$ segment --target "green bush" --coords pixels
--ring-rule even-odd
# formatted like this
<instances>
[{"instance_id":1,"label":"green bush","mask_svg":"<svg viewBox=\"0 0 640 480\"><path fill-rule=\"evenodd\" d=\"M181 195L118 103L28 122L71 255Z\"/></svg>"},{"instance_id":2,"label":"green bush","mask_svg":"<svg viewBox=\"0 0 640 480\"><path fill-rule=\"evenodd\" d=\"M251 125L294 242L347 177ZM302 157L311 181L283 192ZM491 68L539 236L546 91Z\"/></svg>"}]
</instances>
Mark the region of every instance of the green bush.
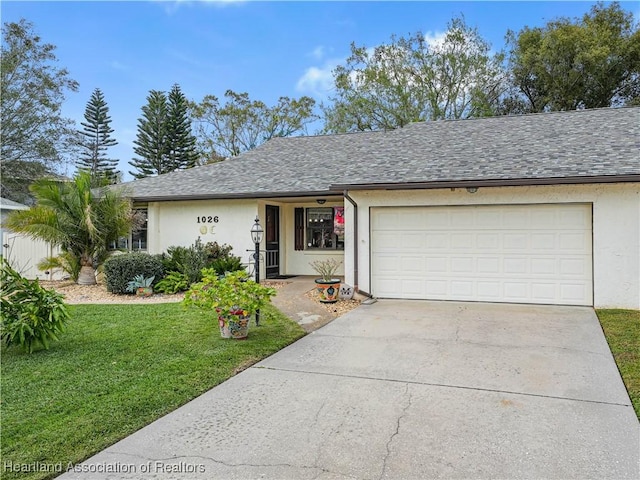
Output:
<instances>
[{"instance_id":1,"label":"green bush","mask_svg":"<svg viewBox=\"0 0 640 480\"><path fill-rule=\"evenodd\" d=\"M226 244L220 245L216 242L209 242L204 246L207 256L207 267L211 266L211 263L218 259L223 258L229 257L233 246Z\"/></svg>"},{"instance_id":2,"label":"green bush","mask_svg":"<svg viewBox=\"0 0 640 480\"><path fill-rule=\"evenodd\" d=\"M190 285L188 276L180 272L172 271L167 274L164 279L158 282L155 287L155 291L162 293L171 294L176 294L176 293L188 290Z\"/></svg>"},{"instance_id":3,"label":"green bush","mask_svg":"<svg viewBox=\"0 0 640 480\"><path fill-rule=\"evenodd\" d=\"M8 265L3 259L0 275L0 338L5 342L7 346L18 345L31 354L36 346L40 345L48 350L50 340L57 340L60 333L64 331L64 326L70 315L63 301L63 296L40 286L38 280L31 281L26 279Z\"/></svg>"},{"instance_id":4,"label":"green bush","mask_svg":"<svg viewBox=\"0 0 640 480\"><path fill-rule=\"evenodd\" d=\"M211 268L219 275L224 275L225 273L238 271L245 270L245 268L242 264L242 258L231 255L225 257L219 258L213 261L209 266Z\"/></svg>"},{"instance_id":5,"label":"green bush","mask_svg":"<svg viewBox=\"0 0 640 480\"><path fill-rule=\"evenodd\" d=\"M104 264L104 271L107 290L113 293L119 294L123 294L127 293L127 286L129 282L133 280L136 275L141 275L145 277L154 277L159 281L163 276L164 270L162 260L159 255L152 255L140 252L133 252L110 257Z\"/></svg>"},{"instance_id":6,"label":"green bush","mask_svg":"<svg viewBox=\"0 0 640 480\"><path fill-rule=\"evenodd\" d=\"M195 243L189 247L177 246L172 246L167 249L167 253L163 255L162 261L165 271L176 271L187 276L190 284L195 283L201 280L202 276L201 270L207 266L208 256L207 252L199 237Z\"/></svg>"}]
</instances>

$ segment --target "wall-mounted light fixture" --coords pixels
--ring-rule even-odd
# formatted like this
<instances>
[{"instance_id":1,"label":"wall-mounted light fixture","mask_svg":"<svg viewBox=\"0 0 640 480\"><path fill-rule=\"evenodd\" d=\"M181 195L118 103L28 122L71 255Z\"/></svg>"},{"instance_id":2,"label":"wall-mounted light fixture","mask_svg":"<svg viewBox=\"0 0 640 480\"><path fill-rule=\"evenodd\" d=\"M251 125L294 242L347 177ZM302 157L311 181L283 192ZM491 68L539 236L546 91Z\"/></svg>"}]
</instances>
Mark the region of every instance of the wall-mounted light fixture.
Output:
<instances>
[{"instance_id":1,"label":"wall-mounted light fixture","mask_svg":"<svg viewBox=\"0 0 640 480\"><path fill-rule=\"evenodd\" d=\"M476 187L467 187L466 189L468 193L472 193L472 194L477 192L478 190L478 188Z\"/></svg>"},{"instance_id":2,"label":"wall-mounted light fixture","mask_svg":"<svg viewBox=\"0 0 640 480\"><path fill-rule=\"evenodd\" d=\"M326 199L317 199L316 202L321 205L325 203L326 201Z\"/></svg>"}]
</instances>

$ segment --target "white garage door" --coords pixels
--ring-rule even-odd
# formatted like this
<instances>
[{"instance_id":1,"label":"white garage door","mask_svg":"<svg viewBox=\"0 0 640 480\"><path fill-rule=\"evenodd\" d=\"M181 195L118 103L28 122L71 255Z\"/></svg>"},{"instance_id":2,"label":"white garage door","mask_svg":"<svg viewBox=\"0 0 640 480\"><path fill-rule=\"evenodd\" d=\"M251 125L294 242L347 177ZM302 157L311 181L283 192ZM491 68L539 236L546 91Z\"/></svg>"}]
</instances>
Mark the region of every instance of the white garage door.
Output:
<instances>
[{"instance_id":1,"label":"white garage door","mask_svg":"<svg viewBox=\"0 0 640 480\"><path fill-rule=\"evenodd\" d=\"M371 266L372 293L379 298L398 298L578 305L592 305L592 225L590 204L551 204L543 205L454 206L450 207L395 207L375 208L371 210L371 235L372 251Z\"/></svg>"}]
</instances>

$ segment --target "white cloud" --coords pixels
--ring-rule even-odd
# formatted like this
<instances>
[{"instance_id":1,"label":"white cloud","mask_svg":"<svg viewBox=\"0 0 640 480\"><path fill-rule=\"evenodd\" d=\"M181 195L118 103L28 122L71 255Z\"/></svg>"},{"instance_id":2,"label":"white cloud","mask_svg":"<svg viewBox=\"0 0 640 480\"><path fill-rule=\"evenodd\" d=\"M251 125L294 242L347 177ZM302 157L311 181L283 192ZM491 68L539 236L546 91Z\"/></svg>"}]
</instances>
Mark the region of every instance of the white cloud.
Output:
<instances>
[{"instance_id":1,"label":"white cloud","mask_svg":"<svg viewBox=\"0 0 640 480\"><path fill-rule=\"evenodd\" d=\"M110 62L109 65L112 69L120 71L125 71L129 69L129 67L123 64L116 60L114 60Z\"/></svg>"},{"instance_id":2,"label":"white cloud","mask_svg":"<svg viewBox=\"0 0 640 480\"><path fill-rule=\"evenodd\" d=\"M424 34L424 38L430 47L441 47L444 43L447 33L448 32L433 32L429 31Z\"/></svg>"},{"instance_id":3,"label":"white cloud","mask_svg":"<svg viewBox=\"0 0 640 480\"><path fill-rule=\"evenodd\" d=\"M152 0L161 3L165 4L165 12L169 15L173 14L182 6L204 5L218 7L224 7L228 5L245 3L249 0L179 0Z\"/></svg>"},{"instance_id":4,"label":"white cloud","mask_svg":"<svg viewBox=\"0 0 640 480\"><path fill-rule=\"evenodd\" d=\"M325 47L321 45L316 47L313 51L309 53L309 55L317 60L322 60L323 57L324 59L325 53Z\"/></svg>"},{"instance_id":5,"label":"white cloud","mask_svg":"<svg viewBox=\"0 0 640 480\"><path fill-rule=\"evenodd\" d=\"M305 73L301 76L296 85L296 89L301 93L324 99L333 90L334 86L333 71L337 66L346 62L346 58L336 59L326 60L322 66L313 66L306 69ZM435 32L429 31L423 36L430 47L441 47L444 43L447 32ZM327 54L325 46L318 46L308 55L320 61ZM354 71L350 73L351 81L357 83L358 72ZM375 51L375 47L368 47L366 50L369 57L372 57Z\"/></svg>"},{"instance_id":6,"label":"white cloud","mask_svg":"<svg viewBox=\"0 0 640 480\"><path fill-rule=\"evenodd\" d=\"M329 94L333 87L333 78L332 71L338 64L337 60L336 62L326 62L323 66L319 67L314 66L308 68L303 75L298 81L295 88L302 93L317 97L324 98Z\"/></svg>"}]
</instances>

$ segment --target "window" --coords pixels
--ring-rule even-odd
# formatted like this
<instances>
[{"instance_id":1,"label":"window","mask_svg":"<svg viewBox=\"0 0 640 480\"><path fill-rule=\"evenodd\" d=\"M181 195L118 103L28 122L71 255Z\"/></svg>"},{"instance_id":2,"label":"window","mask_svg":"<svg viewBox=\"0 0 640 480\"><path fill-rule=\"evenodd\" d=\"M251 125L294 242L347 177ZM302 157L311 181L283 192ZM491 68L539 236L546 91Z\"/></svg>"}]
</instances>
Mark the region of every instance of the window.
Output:
<instances>
[{"instance_id":1,"label":"window","mask_svg":"<svg viewBox=\"0 0 640 480\"><path fill-rule=\"evenodd\" d=\"M311 249L340 250L344 249L344 234L343 207L324 207L322 208L306 208L306 215L305 234L306 238L306 249Z\"/></svg>"},{"instance_id":2,"label":"window","mask_svg":"<svg viewBox=\"0 0 640 480\"><path fill-rule=\"evenodd\" d=\"M135 214L141 216L141 224L140 228L136 231L132 233L131 238L131 251L146 251L147 249L148 216L148 212L146 208L142 209L136 209Z\"/></svg>"},{"instance_id":3,"label":"window","mask_svg":"<svg viewBox=\"0 0 640 480\"><path fill-rule=\"evenodd\" d=\"M137 231L132 233L126 237L120 237L116 242L112 242L110 247L113 250L147 251L148 212L146 208L139 208L134 210L134 213L141 226Z\"/></svg>"}]
</instances>

